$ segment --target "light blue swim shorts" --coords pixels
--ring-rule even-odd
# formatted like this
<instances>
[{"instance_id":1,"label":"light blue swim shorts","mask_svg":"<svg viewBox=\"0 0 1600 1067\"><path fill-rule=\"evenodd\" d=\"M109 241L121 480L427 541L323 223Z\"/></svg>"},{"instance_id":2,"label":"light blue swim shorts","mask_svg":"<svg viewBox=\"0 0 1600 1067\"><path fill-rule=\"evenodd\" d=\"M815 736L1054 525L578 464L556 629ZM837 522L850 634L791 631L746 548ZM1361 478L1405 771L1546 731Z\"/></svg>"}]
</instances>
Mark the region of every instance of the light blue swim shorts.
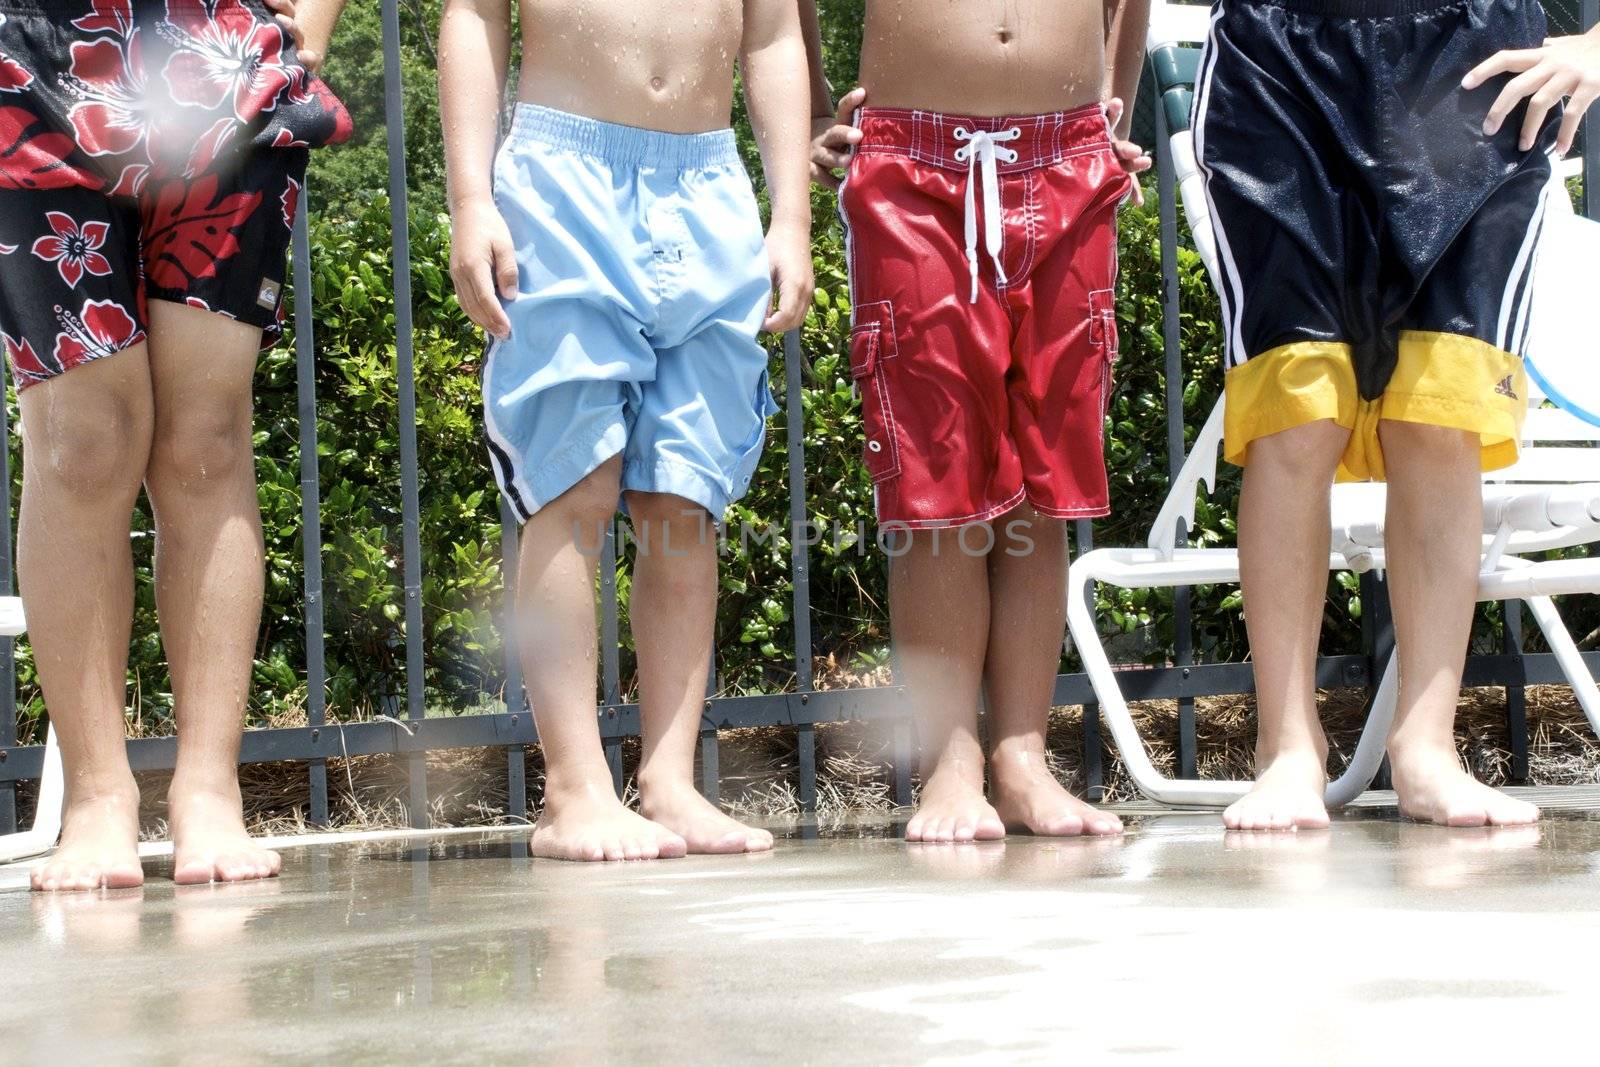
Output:
<instances>
[{"instance_id":1,"label":"light blue swim shorts","mask_svg":"<svg viewBox=\"0 0 1600 1067\"><path fill-rule=\"evenodd\" d=\"M768 389L766 354L756 337L770 300L769 268L757 205L731 130L678 135L612 124L522 103L494 165L495 200L516 245L519 295L505 304L512 336L491 344L483 376L487 438L497 481L523 521L614 456L622 454L621 489L677 495L705 507L716 520L747 490L764 444L766 418L776 410Z\"/></svg>"}]
</instances>

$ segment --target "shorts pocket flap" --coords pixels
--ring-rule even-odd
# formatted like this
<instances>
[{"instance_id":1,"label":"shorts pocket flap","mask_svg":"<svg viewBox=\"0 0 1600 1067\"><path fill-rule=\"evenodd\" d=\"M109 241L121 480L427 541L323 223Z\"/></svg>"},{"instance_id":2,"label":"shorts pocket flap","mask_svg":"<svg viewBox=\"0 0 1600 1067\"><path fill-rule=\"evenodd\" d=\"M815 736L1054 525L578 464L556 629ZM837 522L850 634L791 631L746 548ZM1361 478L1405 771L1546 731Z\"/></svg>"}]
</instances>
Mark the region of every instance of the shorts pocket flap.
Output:
<instances>
[{"instance_id":1,"label":"shorts pocket flap","mask_svg":"<svg viewBox=\"0 0 1600 1067\"><path fill-rule=\"evenodd\" d=\"M1115 290L1109 289L1092 290L1088 295L1090 320L1090 339L1092 343L1106 346L1111 355L1115 356L1117 345L1117 331L1115 313Z\"/></svg>"},{"instance_id":2,"label":"shorts pocket flap","mask_svg":"<svg viewBox=\"0 0 1600 1067\"><path fill-rule=\"evenodd\" d=\"M851 375L857 380L869 377L874 373L880 360L892 358L897 352L893 313L889 301L880 301L856 306L854 310L850 349Z\"/></svg>"}]
</instances>

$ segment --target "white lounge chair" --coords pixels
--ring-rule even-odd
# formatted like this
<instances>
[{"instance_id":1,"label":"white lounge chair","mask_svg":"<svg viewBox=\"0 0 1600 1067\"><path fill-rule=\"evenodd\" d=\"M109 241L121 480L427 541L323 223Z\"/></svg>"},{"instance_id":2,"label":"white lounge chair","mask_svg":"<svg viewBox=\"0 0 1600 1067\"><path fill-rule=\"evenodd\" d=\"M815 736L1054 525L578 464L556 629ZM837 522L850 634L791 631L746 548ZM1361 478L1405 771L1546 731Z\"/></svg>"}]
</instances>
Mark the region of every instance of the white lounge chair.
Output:
<instances>
[{"instance_id":1,"label":"white lounge chair","mask_svg":"<svg viewBox=\"0 0 1600 1067\"><path fill-rule=\"evenodd\" d=\"M60 834L64 793L64 778L55 732L52 726L47 732L46 747L33 824L29 830L0 836L0 863L7 863L43 854L54 847ZM26 629L21 599L15 597L0 598L0 636L13 637L21 635Z\"/></svg>"},{"instance_id":2,"label":"white lounge chair","mask_svg":"<svg viewBox=\"0 0 1600 1067\"><path fill-rule=\"evenodd\" d=\"M1600 691L1550 598L1557 594L1600 593L1600 558L1532 561L1525 555L1600 541L1600 428L1536 399L1526 421L1521 459L1514 467L1487 474L1484 483L1484 557L1477 596L1484 601L1524 600L1544 634L1592 727L1600 734ZM1150 799L1174 805L1224 806L1246 793L1251 782L1172 779L1156 771L1137 730L1097 628L1089 594L1097 583L1127 588L1158 588L1237 582L1240 574L1237 549L1175 547L1176 523L1181 518L1192 529L1197 493L1213 488L1223 435L1223 401L1219 399L1174 482L1143 549L1104 548L1087 553L1073 564L1068 582L1069 629L1101 706L1101 713L1133 782ZM1158 2L1153 7L1148 49L1171 134L1169 147L1183 207L1198 251L1215 283L1218 273L1216 249L1187 117L1200 42L1209 28L1207 8ZM1332 494L1329 569L1362 572L1384 568L1385 485L1373 483L1336 484ZM1397 657L1391 657L1360 740L1344 773L1327 787L1327 803L1340 806L1362 793L1381 766L1397 697ZM1551 199L1571 209L1564 196Z\"/></svg>"}]
</instances>

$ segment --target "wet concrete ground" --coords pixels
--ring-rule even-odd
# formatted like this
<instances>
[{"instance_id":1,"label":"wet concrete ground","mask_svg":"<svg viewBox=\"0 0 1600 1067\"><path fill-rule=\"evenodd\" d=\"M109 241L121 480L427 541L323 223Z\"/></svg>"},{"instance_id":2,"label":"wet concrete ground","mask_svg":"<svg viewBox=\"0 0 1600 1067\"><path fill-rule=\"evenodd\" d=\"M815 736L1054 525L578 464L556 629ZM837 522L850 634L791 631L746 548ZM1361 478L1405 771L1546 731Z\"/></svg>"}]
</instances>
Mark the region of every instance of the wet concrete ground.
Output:
<instances>
[{"instance_id":1,"label":"wet concrete ground","mask_svg":"<svg viewBox=\"0 0 1600 1067\"><path fill-rule=\"evenodd\" d=\"M907 846L883 823L824 833L797 825L771 855L588 867L526 859L520 832L478 833L288 848L282 878L252 885L178 888L165 879L170 860L150 860L145 889L80 896L0 892L0 1062L262 1062L785 1063L1058 1062L1163 1064L1400 1062L1414 1055L1464 1062L1592 1062L1600 963L1600 819L1558 812L1532 830L1447 830L1404 823L1381 807L1342 816L1328 833L1225 836L1213 815L1136 816L1122 841L1018 840L979 846Z\"/></svg>"}]
</instances>

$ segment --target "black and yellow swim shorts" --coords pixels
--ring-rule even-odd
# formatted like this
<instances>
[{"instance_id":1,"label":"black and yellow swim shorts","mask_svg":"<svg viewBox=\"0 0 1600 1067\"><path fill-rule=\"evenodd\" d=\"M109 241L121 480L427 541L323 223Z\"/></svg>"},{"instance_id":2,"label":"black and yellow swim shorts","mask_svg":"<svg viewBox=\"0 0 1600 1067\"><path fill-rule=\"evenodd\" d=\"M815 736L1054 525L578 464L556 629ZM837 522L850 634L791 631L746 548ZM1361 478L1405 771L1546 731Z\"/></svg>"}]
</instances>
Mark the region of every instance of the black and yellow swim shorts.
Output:
<instances>
[{"instance_id":1,"label":"black and yellow swim shorts","mask_svg":"<svg viewBox=\"0 0 1600 1067\"><path fill-rule=\"evenodd\" d=\"M1507 75L1466 92L1459 83L1469 70L1502 48L1538 47L1547 34L1538 0L1217 0L1192 114L1195 140L1217 236L1226 345L1226 458L1243 466L1254 439L1327 418L1353 431L1340 471L1341 478L1384 478L1377 428L1382 419L1439 425L1479 434L1485 471L1515 462L1528 392L1522 361L1531 304L1530 282L1545 204L1561 187L1551 184L1550 156L1561 114L1554 108L1532 150L1520 150L1521 106L1489 137L1481 126Z\"/></svg>"}]
</instances>

